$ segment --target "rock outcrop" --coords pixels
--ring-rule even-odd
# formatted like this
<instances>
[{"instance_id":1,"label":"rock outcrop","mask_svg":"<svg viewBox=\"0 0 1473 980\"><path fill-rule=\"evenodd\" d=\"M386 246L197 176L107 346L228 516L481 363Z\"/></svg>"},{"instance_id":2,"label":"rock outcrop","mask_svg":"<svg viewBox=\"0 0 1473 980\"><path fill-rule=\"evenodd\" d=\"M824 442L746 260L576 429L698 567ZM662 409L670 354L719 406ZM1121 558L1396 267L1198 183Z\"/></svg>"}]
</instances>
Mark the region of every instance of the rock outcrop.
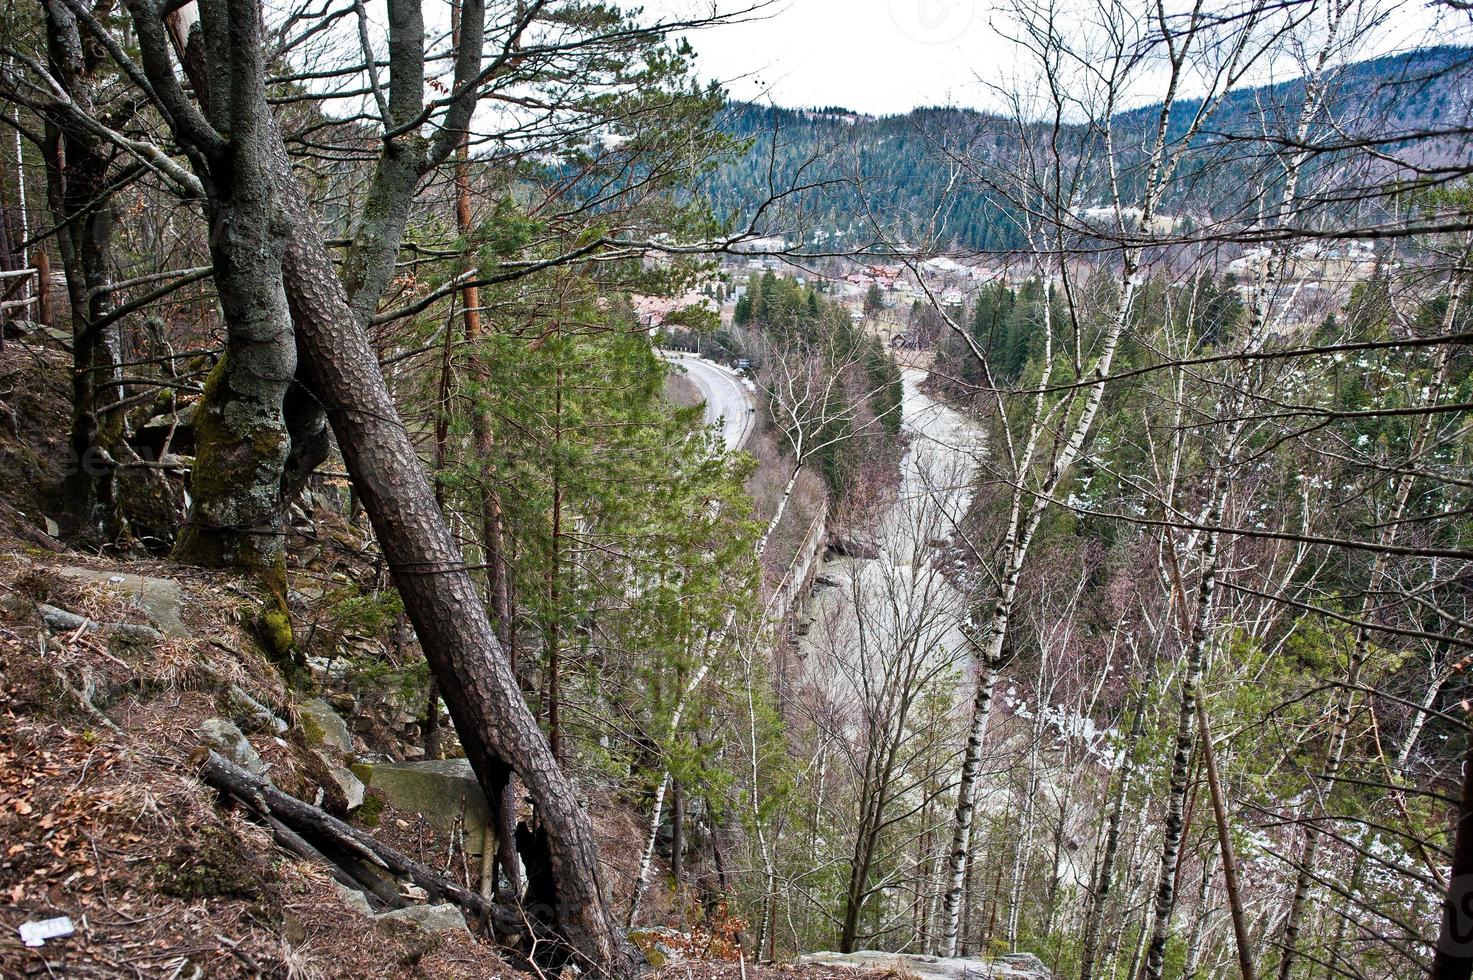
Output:
<instances>
[{"instance_id":1,"label":"rock outcrop","mask_svg":"<svg viewBox=\"0 0 1473 980\"><path fill-rule=\"evenodd\" d=\"M823 952L803 954L799 963L852 968L865 971L885 970L918 977L922 980L1052 980L1052 975L1034 954L1011 954L988 959L964 957L943 957L874 951L858 951L851 953Z\"/></svg>"},{"instance_id":2,"label":"rock outcrop","mask_svg":"<svg viewBox=\"0 0 1473 980\"><path fill-rule=\"evenodd\" d=\"M171 579L116 572L109 572L77 567L56 569L57 576L90 585L94 585L128 596L132 604L145 614L153 625L166 634L178 636L189 635L182 619L183 597L179 583Z\"/></svg>"},{"instance_id":3,"label":"rock outcrop","mask_svg":"<svg viewBox=\"0 0 1473 980\"><path fill-rule=\"evenodd\" d=\"M396 809L420 813L431 826L448 833L454 833L463 816L466 851L475 855L482 852L490 815L487 804L468 760L456 759L396 763L390 762L356 763L352 770Z\"/></svg>"},{"instance_id":4,"label":"rock outcrop","mask_svg":"<svg viewBox=\"0 0 1473 980\"><path fill-rule=\"evenodd\" d=\"M860 532L836 535L828 546L828 557L844 557L862 560L874 560L880 558L880 548L876 541Z\"/></svg>"},{"instance_id":5,"label":"rock outcrop","mask_svg":"<svg viewBox=\"0 0 1473 980\"><path fill-rule=\"evenodd\" d=\"M352 737L345 720L322 698L312 698L297 705L297 712L309 744L347 756L353 752Z\"/></svg>"},{"instance_id":6,"label":"rock outcrop","mask_svg":"<svg viewBox=\"0 0 1473 980\"><path fill-rule=\"evenodd\" d=\"M264 773L267 767L259 754L236 724L225 718L209 718L201 724L199 733L203 742L237 765L257 775Z\"/></svg>"},{"instance_id":7,"label":"rock outcrop","mask_svg":"<svg viewBox=\"0 0 1473 980\"><path fill-rule=\"evenodd\" d=\"M330 704L320 698L313 698L296 705L296 711L307 745L322 765L327 779L332 785L323 784L331 799L330 806L341 812L352 811L363 804L366 792L365 783L343 762L352 760L353 738L345 721Z\"/></svg>"}]
</instances>

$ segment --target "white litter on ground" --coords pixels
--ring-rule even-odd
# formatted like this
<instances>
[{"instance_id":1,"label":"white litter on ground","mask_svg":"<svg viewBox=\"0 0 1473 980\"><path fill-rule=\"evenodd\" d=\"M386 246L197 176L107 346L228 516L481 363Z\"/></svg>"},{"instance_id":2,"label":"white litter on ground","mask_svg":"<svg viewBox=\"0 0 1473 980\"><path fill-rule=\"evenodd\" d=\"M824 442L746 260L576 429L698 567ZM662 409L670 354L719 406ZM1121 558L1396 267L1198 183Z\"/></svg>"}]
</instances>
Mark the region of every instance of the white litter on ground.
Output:
<instances>
[{"instance_id":1,"label":"white litter on ground","mask_svg":"<svg viewBox=\"0 0 1473 980\"><path fill-rule=\"evenodd\" d=\"M41 947L47 939L65 938L74 934L74 927L70 917L62 916L54 918L23 923L18 929L22 941L26 947Z\"/></svg>"}]
</instances>

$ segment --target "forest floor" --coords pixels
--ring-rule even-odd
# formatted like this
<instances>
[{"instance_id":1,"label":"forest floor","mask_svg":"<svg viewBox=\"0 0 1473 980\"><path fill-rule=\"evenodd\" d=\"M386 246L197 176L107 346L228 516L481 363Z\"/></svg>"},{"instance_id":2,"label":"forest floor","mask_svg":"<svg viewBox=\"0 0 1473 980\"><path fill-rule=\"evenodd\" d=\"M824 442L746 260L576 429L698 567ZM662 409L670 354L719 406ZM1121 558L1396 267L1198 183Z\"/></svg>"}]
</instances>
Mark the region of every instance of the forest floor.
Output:
<instances>
[{"instance_id":1,"label":"forest floor","mask_svg":"<svg viewBox=\"0 0 1473 980\"><path fill-rule=\"evenodd\" d=\"M407 923L375 921L372 929L344 903L326 867L283 854L266 831L195 778L190 760L204 720L219 715L223 677L266 704L282 704L284 692L273 671L232 619L232 583L203 575L183 581L192 636L149 646L102 640L86 631L51 633L35 618L32 601L40 599L103 622L145 622L132 610L108 606L110 596L61 587L46 572L50 559L12 553L1 560L0 589L6 600L0 615L0 843L0 976L489 976L509 971L495 948L464 933L427 934ZM279 786L303 792L300 746L283 739L253 739ZM76 933L34 949L23 948L16 932L21 923L67 916ZM136 573L140 564L93 562L94 566ZM379 820L391 824L408 816L387 812ZM430 849L444 844L426 837Z\"/></svg>"}]
</instances>

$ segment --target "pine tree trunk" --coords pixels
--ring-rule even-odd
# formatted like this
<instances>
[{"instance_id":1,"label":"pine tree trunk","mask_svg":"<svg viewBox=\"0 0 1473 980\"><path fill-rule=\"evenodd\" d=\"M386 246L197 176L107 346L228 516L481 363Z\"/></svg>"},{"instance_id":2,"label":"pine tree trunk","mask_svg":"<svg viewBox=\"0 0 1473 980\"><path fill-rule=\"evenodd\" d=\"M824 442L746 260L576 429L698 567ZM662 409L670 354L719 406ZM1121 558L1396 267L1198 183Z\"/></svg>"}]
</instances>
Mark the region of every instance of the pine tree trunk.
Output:
<instances>
[{"instance_id":1,"label":"pine tree trunk","mask_svg":"<svg viewBox=\"0 0 1473 980\"><path fill-rule=\"evenodd\" d=\"M494 486L484 476L478 489L481 543L487 579L487 594L494 630L507 655L514 676L517 668L513 635L513 611L500 502ZM465 340L469 352L470 368L479 396L471 407L473 457L484 467L495 457L496 445L490 412L485 405L486 358L483 350L484 334L478 286L468 284L461 293ZM511 894L521 893L520 867L515 852L516 799L513 793L505 792L496 822L498 828L496 858ZM474 229L467 144L463 138L456 154L455 176L457 230L463 239L468 239ZM453 27L458 42L460 2L452 5Z\"/></svg>"},{"instance_id":2,"label":"pine tree trunk","mask_svg":"<svg viewBox=\"0 0 1473 980\"><path fill-rule=\"evenodd\" d=\"M559 464L555 462L553 471L550 549L550 558L547 575L548 618L544 628L547 662L546 691L546 712L550 745L555 759L561 762L563 758L560 706L561 612L559 606L561 594L562 488ZM555 382L555 452L559 452L562 439L563 371L560 365L557 370Z\"/></svg>"},{"instance_id":3,"label":"pine tree trunk","mask_svg":"<svg viewBox=\"0 0 1473 980\"><path fill-rule=\"evenodd\" d=\"M496 631L504 646L510 647L512 614L499 499L490 481L483 478L479 491L480 529L487 576L487 591ZM496 448L491 416L482 402L487 396L484 387L487 375L485 353L479 348L485 341L478 286L468 284L461 292L465 338L469 353L472 375L477 384L479 396L471 411L474 458L484 466L493 458ZM466 146L462 143L455 168L457 228L463 238L474 230Z\"/></svg>"},{"instance_id":4,"label":"pine tree trunk","mask_svg":"<svg viewBox=\"0 0 1473 980\"><path fill-rule=\"evenodd\" d=\"M608 912L589 820L525 702L502 647L434 497L422 465L393 402L364 329L347 304L346 295L314 222L305 221L298 229L284 265L288 290L314 392L325 404L348 469L394 577L469 759L495 813L501 808L509 772L516 772L534 800L544 837L545 854L524 855L528 865L548 863L557 892L553 907L528 911L547 920L583 965L619 978L633 974L633 953ZM312 214L278 138L274 146L278 180L293 214Z\"/></svg>"},{"instance_id":5,"label":"pine tree trunk","mask_svg":"<svg viewBox=\"0 0 1473 980\"><path fill-rule=\"evenodd\" d=\"M685 817L685 805L683 787L679 779L673 779L671 788L672 800L671 869L674 886L678 897L685 869L684 864L685 835L684 831Z\"/></svg>"},{"instance_id":6,"label":"pine tree trunk","mask_svg":"<svg viewBox=\"0 0 1473 980\"><path fill-rule=\"evenodd\" d=\"M1241 980L1255 980L1252 947L1238 880L1238 867L1231 836L1225 795L1216 761L1216 754L1205 706L1199 697L1196 708L1199 740L1218 840L1224 882L1234 934L1235 946Z\"/></svg>"}]
</instances>

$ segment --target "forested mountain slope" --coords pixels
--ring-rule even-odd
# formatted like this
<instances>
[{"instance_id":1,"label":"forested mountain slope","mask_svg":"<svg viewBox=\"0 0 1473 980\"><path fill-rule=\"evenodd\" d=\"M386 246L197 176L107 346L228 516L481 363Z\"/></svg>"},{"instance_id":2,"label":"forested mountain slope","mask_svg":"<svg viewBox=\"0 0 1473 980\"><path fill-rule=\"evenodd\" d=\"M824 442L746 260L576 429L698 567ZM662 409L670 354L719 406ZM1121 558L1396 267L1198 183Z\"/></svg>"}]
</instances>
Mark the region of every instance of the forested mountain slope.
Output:
<instances>
[{"instance_id":1,"label":"forested mountain slope","mask_svg":"<svg viewBox=\"0 0 1473 980\"><path fill-rule=\"evenodd\" d=\"M1011 117L968 109L928 107L895 116L872 117L839 107L797 109L732 102L719 117L721 129L751 144L748 152L723 164L703 180L702 189L717 211L743 225L768 200L782 193L781 205L761 215L760 230L801 240L820 250L885 241L991 251L1015 249L1024 243L1012 194L1001 190L997 172L1013 155L1020 131ZM1331 75L1316 129L1338 134L1344 149L1370 141L1385 151L1405 151L1405 136L1420 135L1413 164L1468 163L1461 135L1473 114L1465 89L1473 69L1473 48L1444 46L1356 62ZM1303 78L1229 91L1165 199L1165 207L1201 222L1230 216L1249 203L1241 180L1254 170L1265 137L1292 144L1305 91ZM1155 102L1114 115L1115 139L1139 166L1162 105ZM1200 98L1171 103L1169 137L1179 140L1203 107ZM1412 176L1404 167L1387 166L1357 177L1378 184ZM1328 168L1343 164L1346 156L1320 144L1313 166ZM1425 134L1446 130L1445 138L1430 141ZM1141 176L1127 167L1126 183ZM1036 128L1040 143L1046 137L1041 123ZM1106 202L1080 201L1083 208Z\"/></svg>"}]
</instances>

